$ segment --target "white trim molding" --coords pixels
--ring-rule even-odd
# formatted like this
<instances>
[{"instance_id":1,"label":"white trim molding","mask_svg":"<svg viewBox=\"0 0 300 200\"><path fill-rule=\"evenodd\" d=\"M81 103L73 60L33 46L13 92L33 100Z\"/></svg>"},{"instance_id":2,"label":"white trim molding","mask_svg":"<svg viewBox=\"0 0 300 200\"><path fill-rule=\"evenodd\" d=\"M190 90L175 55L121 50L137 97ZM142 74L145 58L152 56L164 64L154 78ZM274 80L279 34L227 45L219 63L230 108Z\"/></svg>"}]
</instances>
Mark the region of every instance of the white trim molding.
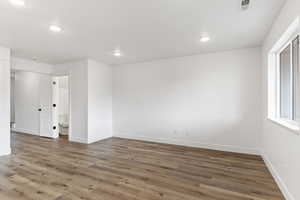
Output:
<instances>
[{"instance_id":1,"label":"white trim molding","mask_svg":"<svg viewBox=\"0 0 300 200\"><path fill-rule=\"evenodd\" d=\"M279 57L281 52L289 45L292 47L292 43L295 38L300 35L300 17L297 17L284 33L282 35L279 40L275 43L271 49L268 54L268 119L291 130L295 132L299 132L299 121L295 120L292 120L292 116L289 116L290 120L282 119L280 115L280 75L280 59ZM290 85L293 87L293 77ZM299 99L296 103L296 105L300 104ZM300 74L297 74L297 77L300 76ZM291 94L291 101L293 98ZM292 54L290 57L292 58ZM290 73L293 74L293 72ZM292 102L289 103L292 104Z\"/></svg>"},{"instance_id":2,"label":"white trim molding","mask_svg":"<svg viewBox=\"0 0 300 200\"><path fill-rule=\"evenodd\" d=\"M11 154L11 148L1 148L0 146L0 156L6 156Z\"/></svg>"},{"instance_id":3,"label":"white trim molding","mask_svg":"<svg viewBox=\"0 0 300 200\"><path fill-rule=\"evenodd\" d=\"M150 138L146 136L140 135L136 135L121 133L116 133L112 136L121 138L139 140L153 142L168 144L179 145L183 146L201 148L214 150L230 152L248 154L256 155L260 155L260 150L258 149L252 148L248 148L237 146L230 145L212 144L207 144L195 141L186 141L177 139L157 138Z\"/></svg>"},{"instance_id":4,"label":"white trim molding","mask_svg":"<svg viewBox=\"0 0 300 200\"><path fill-rule=\"evenodd\" d=\"M275 168L265 152L262 151L261 154L262 157L271 174L275 180L280 189L284 196L286 200L296 200L289 191L287 186L284 182Z\"/></svg>"},{"instance_id":5,"label":"white trim molding","mask_svg":"<svg viewBox=\"0 0 300 200\"><path fill-rule=\"evenodd\" d=\"M111 138L113 137L110 135L107 136L104 136L100 138L94 139L90 139L88 140L88 144L92 144L98 142Z\"/></svg>"},{"instance_id":6,"label":"white trim molding","mask_svg":"<svg viewBox=\"0 0 300 200\"><path fill-rule=\"evenodd\" d=\"M14 132L27 134L37 136L39 136L39 133L37 132L32 131L27 129L19 128L15 127L17 128L11 128L11 131Z\"/></svg>"},{"instance_id":7,"label":"white trim molding","mask_svg":"<svg viewBox=\"0 0 300 200\"><path fill-rule=\"evenodd\" d=\"M72 142L84 144L88 144L87 138L77 137L75 137L69 134L69 141Z\"/></svg>"}]
</instances>

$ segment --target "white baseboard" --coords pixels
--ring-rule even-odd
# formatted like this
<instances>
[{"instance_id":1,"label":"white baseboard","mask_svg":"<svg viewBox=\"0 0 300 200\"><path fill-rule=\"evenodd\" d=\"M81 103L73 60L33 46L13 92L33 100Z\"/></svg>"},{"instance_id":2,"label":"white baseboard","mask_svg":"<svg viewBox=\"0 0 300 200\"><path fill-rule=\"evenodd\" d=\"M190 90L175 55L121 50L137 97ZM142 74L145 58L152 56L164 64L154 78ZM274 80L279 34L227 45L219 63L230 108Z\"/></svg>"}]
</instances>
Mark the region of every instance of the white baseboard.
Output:
<instances>
[{"instance_id":1,"label":"white baseboard","mask_svg":"<svg viewBox=\"0 0 300 200\"><path fill-rule=\"evenodd\" d=\"M72 137L72 135L69 135L69 141L72 142L86 144L88 144L87 140L85 139L87 138L76 137Z\"/></svg>"},{"instance_id":2,"label":"white baseboard","mask_svg":"<svg viewBox=\"0 0 300 200\"><path fill-rule=\"evenodd\" d=\"M39 133L33 132L35 131L20 128L15 127L17 128L11 128L11 131L16 132L28 134L32 135L39 136Z\"/></svg>"},{"instance_id":3,"label":"white baseboard","mask_svg":"<svg viewBox=\"0 0 300 200\"><path fill-rule=\"evenodd\" d=\"M88 141L88 144L90 144L98 142L112 137L112 135L108 135L110 136L106 136L99 138L91 140Z\"/></svg>"},{"instance_id":4,"label":"white baseboard","mask_svg":"<svg viewBox=\"0 0 300 200\"><path fill-rule=\"evenodd\" d=\"M270 160L264 152L261 152L261 155L264 161L272 175L280 189L284 196L286 200L296 200L289 191L286 185L275 168Z\"/></svg>"},{"instance_id":5,"label":"white baseboard","mask_svg":"<svg viewBox=\"0 0 300 200\"><path fill-rule=\"evenodd\" d=\"M0 156L6 156L11 154L11 148L7 148L3 149L1 147L0 152Z\"/></svg>"},{"instance_id":6,"label":"white baseboard","mask_svg":"<svg viewBox=\"0 0 300 200\"><path fill-rule=\"evenodd\" d=\"M205 144L200 142L194 141L188 141L176 139L156 138L150 138L146 136L134 135L129 135L117 133L116 133L112 136L114 137L118 137L122 138L140 140L152 142L156 142L161 143L178 145L185 146L200 148L216 150L231 152L249 154L256 155L260 155L260 150L252 148L247 148L236 146L227 145L213 144Z\"/></svg>"},{"instance_id":7,"label":"white baseboard","mask_svg":"<svg viewBox=\"0 0 300 200\"><path fill-rule=\"evenodd\" d=\"M40 133L25 129L19 128L11 128L11 131L19 133L22 133L31 135L35 136L39 136L44 137L40 135ZM52 137L48 137L51 138L55 139L59 137L59 136L60 135L56 134Z\"/></svg>"}]
</instances>

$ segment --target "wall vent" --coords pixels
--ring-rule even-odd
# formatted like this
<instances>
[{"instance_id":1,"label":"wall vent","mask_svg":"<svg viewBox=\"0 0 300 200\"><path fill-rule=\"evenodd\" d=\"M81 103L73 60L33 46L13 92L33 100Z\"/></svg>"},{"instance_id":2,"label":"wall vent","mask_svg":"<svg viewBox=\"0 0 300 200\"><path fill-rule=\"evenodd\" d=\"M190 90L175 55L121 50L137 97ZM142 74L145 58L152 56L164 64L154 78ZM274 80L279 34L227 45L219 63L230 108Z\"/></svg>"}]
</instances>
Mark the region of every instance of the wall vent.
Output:
<instances>
[{"instance_id":1,"label":"wall vent","mask_svg":"<svg viewBox=\"0 0 300 200\"><path fill-rule=\"evenodd\" d=\"M250 0L242 0L241 4L241 8L244 10L248 9L250 4Z\"/></svg>"}]
</instances>

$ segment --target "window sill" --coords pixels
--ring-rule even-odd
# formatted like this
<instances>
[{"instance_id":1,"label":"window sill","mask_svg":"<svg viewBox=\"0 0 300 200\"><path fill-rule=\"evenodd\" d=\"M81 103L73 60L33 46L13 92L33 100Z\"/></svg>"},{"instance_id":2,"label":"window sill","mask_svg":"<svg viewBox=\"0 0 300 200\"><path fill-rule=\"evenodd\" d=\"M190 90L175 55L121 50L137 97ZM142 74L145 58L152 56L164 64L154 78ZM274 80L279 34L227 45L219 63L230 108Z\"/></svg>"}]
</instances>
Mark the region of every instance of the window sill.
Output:
<instances>
[{"instance_id":1,"label":"window sill","mask_svg":"<svg viewBox=\"0 0 300 200\"><path fill-rule=\"evenodd\" d=\"M293 132L298 135L300 134L299 132L300 128L299 129L299 124L295 123L280 119L274 118L269 118L267 119L274 123L283 127Z\"/></svg>"}]
</instances>

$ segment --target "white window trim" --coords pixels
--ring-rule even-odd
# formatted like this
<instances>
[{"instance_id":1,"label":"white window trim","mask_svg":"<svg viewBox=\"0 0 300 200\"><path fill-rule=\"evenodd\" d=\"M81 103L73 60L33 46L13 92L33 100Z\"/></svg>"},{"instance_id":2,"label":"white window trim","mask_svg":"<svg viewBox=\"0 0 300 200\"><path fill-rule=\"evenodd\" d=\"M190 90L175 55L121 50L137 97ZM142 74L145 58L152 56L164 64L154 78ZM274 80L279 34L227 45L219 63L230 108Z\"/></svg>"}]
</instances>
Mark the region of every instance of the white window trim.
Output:
<instances>
[{"instance_id":1,"label":"white window trim","mask_svg":"<svg viewBox=\"0 0 300 200\"><path fill-rule=\"evenodd\" d=\"M300 135L299 130L300 132L299 125L299 124L294 121L291 121L283 120L279 118L272 118L268 117L268 121L269 120L274 123L285 128L286 128L291 131L298 135Z\"/></svg>"},{"instance_id":2,"label":"white window trim","mask_svg":"<svg viewBox=\"0 0 300 200\"><path fill-rule=\"evenodd\" d=\"M268 62L268 114L267 118L273 122L286 128L287 128L300 136L300 121L293 121L280 118L280 103L279 105L280 97L280 69L279 67L280 63L279 56L280 52L286 48L300 33L300 17L296 17L298 18L290 25L288 29L276 43L273 47L269 53ZM298 99L297 105L300 105L300 100Z\"/></svg>"}]
</instances>

